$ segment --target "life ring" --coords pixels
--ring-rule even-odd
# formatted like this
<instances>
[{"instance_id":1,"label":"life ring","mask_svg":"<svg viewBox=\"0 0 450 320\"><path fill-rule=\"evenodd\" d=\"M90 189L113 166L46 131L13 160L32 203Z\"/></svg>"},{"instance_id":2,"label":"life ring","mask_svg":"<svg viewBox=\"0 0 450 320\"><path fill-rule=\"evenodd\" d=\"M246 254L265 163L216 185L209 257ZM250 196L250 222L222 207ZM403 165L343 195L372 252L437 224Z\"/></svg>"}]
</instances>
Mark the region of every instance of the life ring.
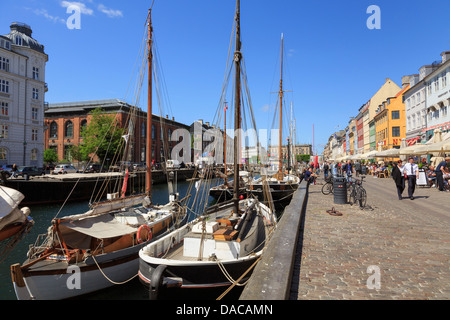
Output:
<instances>
[{"instance_id":1,"label":"life ring","mask_svg":"<svg viewBox=\"0 0 450 320\"><path fill-rule=\"evenodd\" d=\"M152 239L152 233L151 228L147 225L141 225L138 230L137 233L137 241L139 244ZM147 239L143 240L142 238L146 233L147 235ZM144 232L142 231L145 230Z\"/></svg>"}]
</instances>

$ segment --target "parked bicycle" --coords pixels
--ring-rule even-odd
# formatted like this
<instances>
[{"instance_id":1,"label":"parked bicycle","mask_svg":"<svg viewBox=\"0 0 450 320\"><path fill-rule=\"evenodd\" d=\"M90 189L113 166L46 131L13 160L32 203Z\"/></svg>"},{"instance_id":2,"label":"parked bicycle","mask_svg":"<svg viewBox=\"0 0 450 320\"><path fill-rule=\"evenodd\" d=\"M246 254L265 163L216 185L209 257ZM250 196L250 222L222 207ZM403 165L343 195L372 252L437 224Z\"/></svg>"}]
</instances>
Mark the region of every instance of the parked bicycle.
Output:
<instances>
[{"instance_id":1,"label":"parked bicycle","mask_svg":"<svg viewBox=\"0 0 450 320\"><path fill-rule=\"evenodd\" d=\"M325 183L322 188L322 193L325 195L332 194L333 192L333 180L331 175L327 178L325 178Z\"/></svg>"},{"instance_id":2,"label":"parked bicycle","mask_svg":"<svg viewBox=\"0 0 450 320\"><path fill-rule=\"evenodd\" d=\"M358 202L360 209L364 209L366 205L367 199L367 193L362 184L365 177L366 176L361 176L361 180L355 179L354 181L350 182L350 185L348 189L347 188L348 194L348 203L352 205Z\"/></svg>"}]
</instances>

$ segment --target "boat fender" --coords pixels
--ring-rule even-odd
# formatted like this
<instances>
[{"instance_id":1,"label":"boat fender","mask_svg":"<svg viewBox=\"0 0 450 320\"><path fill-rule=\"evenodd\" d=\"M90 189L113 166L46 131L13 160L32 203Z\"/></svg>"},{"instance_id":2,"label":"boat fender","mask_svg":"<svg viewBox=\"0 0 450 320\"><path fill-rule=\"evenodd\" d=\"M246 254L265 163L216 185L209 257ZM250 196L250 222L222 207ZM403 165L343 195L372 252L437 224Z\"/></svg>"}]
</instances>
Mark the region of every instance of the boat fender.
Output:
<instances>
[{"instance_id":1,"label":"boat fender","mask_svg":"<svg viewBox=\"0 0 450 320\"><path fill-rule=\"evenodd\" d=\"M158 299L159 291L163 281L163 275L167 267L166 265L160 265L152 272L151 279L149 289L149 299L152 300L156 300Z\"/></svg>"},{"instance_id":2,"label":"boat fender","mask_svg":"<svg viewBox=\"0 0 450 320\"><path fill-rule=\"evenodd\" d=\"M152 239L152 235L151 228L147 225L141 225L138 230L137 233L137 241L139 244ZM147 234L147 239L144 240L142 236L144 235ZM143 230L145 229L146 231L144 232Z\"/></svg>"}]
</instances>

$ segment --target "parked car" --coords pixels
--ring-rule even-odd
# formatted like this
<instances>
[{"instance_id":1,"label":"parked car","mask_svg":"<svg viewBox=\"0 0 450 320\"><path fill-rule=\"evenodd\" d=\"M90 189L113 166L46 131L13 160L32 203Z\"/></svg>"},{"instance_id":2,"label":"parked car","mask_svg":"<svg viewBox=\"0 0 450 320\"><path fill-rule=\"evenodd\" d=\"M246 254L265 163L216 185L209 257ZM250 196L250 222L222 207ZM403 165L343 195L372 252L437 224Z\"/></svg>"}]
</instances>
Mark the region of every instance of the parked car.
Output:
<instances>
[{"instance_id":1,"label":"parked car","mask_svg":"<svg viewBox=\"0 0 450 320\"><path fill-rule=\"evenodd\" d=\"M0 172L4 171L6 173L7 177L10 177L12 174L12 169L13 165L4 165L0 167Z\"/></svg>"},{"instance_id":2,"label":"parked car","mask_svg":"<svg viewBox=\"0 0 450 320\"><path fill-rule=\"evenodd\" d=\"M99 164L90 164L84 171L84 173L99 173L104 171L103 167Z\"/></svg>"},{"instance_id":3,"label":"parked car","mask_svg":"<svg viewBox=\"0 0 450 320\"><path fill-rule=\"evenodd\" d=\"M26 179L27 179L32 176L42 176L46 174L42 168L38 168L34 166L19 166L17 172L17 176L20 176L25 178Z\"/></svg>"},{"instance_id":4,"label":"parked car","mask_svg":"<svg viewBox=\"0 0 450 320\"><path fill-rule=\"evenodd\" d=\"M56 165L55 169L53 170L53 174L63 174L72 173L76 173L79 171L76 169L71 165Z\"/></svg>"}]
</instances>

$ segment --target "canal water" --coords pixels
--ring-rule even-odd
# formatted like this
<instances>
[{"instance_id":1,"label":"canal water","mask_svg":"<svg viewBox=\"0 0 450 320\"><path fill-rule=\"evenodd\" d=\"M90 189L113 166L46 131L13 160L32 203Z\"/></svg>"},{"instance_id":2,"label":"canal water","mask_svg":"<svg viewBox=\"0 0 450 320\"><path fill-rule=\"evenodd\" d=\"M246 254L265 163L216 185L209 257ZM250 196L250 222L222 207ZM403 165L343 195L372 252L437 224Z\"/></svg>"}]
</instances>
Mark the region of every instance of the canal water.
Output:
<instances>
[{"instance_id":1,"label":"canal water","mask_svg":"<svg viewBox=\"0 0 450 320\"><path fill-rule=\"evenodd\" d=\"M47 229L51 225L51 221L57 214L61 208L61 204L54 204L56 205L30 206L31 214L35 224L31 230L17 245L9 255L0 265L0 300L16 300L16 298L11 280L10 269L11 264L22 263L26 260L26 255L30 244L34 244L38 235L47 233ZM137 276L131 281L123 285L116 286L81 297L81 299L96 300L148 300L148 291L140 282ZM58 216L61 217L69 215L84 213L88 210L88 202L67 203L63 208ZM168 188L166 184L159 184L152 186L152 201L156 204L163 204L168 202ZM177 182L177 190L180 195L180 199L187 195L190 185L189 181ZM167 298L174 299L182 299L186 298L185 290L177 289L179 290L172 290ZM205 293L195 293L189 292L187 297L191 299L200 299L204 298ZM210 292L206 293L207 299L214 299L223 292L219 291L216 296L211 296ZM195 188L192 188L190 204L193 205ZM217 179L214 179L209 187L216 185L221 182ZM233 291L231 297L237 298L239 294L238 290ZM215 201L211 196L206 199L210 204Z\"/></svg>"}]
</instances>

